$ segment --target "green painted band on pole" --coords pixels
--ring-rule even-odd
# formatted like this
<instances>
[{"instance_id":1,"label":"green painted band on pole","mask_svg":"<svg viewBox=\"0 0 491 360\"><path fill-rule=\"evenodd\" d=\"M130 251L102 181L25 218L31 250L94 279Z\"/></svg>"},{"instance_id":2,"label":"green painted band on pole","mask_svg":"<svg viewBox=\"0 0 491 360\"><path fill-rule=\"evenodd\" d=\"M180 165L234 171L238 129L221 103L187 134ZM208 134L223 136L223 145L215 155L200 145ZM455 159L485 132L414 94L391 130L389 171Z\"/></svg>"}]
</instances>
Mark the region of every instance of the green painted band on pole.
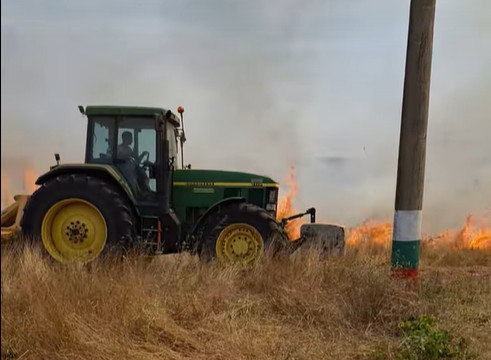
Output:
<instances>
[{"instance_id":1,"label":"green painted band on pole","mask_svg":"<svg viewBox=\"0 0 491 360\"><path fill-rule=\"evenodd\" d=\"M412 268L416 268L419 266L420 244L420 240L410 241L400 241L394 240L392 243L392 250L391 263L392 267Z\"/></svg>"}]
</instances>

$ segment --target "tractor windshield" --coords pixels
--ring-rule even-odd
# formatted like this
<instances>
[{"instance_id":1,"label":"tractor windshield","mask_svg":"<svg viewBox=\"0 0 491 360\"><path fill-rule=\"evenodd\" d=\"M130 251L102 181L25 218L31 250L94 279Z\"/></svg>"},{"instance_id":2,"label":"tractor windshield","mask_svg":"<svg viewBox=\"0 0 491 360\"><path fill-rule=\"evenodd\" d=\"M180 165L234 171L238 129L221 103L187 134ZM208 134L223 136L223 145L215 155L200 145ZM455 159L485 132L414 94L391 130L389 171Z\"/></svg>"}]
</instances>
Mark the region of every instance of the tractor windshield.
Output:
<instances>
[{"instance_id":1,"label":"tractor windshield","mask_svg":"<svg viewBox=\"0 0 491 360\"><path fill-rule=\"evenodd\" d=\"M117 159L124 160L132 157L140 163L143 161L155 162L156 140L156 133L154 123L147 118L129 117L122 117L120 121L118 121L118 133L117 137L118 141L117 150Z\"/></svg>"}]
</instances>

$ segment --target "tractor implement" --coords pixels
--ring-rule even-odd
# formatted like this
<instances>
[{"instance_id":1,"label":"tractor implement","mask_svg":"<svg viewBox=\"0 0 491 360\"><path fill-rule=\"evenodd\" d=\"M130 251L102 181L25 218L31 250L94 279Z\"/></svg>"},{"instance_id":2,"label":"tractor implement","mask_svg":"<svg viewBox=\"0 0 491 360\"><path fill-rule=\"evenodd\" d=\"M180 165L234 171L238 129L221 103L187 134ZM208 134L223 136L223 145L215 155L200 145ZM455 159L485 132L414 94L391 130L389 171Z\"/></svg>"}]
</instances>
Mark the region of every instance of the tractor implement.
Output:
<instances>
[{"instance_id":1,"label":"tractor implement","mask_svg":"<svg viewBox=\"0 0 491 360\"><path fill-rule=\"evenodd\" d=\"M20 232L20 223L22 218L23 210L27 201L29 197L28 195L14 195L14 203L9 206L1 212L1 243L3 244L7 242Z\"/></svg>"},{"instance_id":2,"label":"tractor implement","mask_svg":"<svg viewBox=\"0 0 491 360\"><path fill-rule=\"evenodd\" d=\"M304 212L284 218L280 221L282 228L285 228L288 222L292 220L298 219L306 215L310 215L310 224L303 224L300 229L300 238L292 240L291 253L308 249L312 249L317 252L319 259L324 259L331 256L331 257L344 255L345 249L345 236L344 227L336 225L326 224L316 224L316 208L310 208Z\"/></svg>"}]
</instances>

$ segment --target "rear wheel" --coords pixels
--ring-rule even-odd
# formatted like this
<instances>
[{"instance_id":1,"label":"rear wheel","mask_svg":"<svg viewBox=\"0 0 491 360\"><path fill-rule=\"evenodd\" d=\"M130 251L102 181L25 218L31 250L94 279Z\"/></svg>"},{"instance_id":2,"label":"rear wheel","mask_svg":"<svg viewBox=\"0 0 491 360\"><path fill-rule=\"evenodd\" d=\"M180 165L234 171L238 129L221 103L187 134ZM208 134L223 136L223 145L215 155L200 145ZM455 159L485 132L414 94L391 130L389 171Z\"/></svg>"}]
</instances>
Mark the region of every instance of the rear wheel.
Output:
<instances>
[{"instance_id":1,"label":"rear wheel","mask_svg":"<svg viewBox=\"0 0 491 360\"><path fill-rule=\"evenodd\" d=\"M26 205L21 225L24 235L34 240L40 239L47 253L57 261L63 263L78 262L89 262L102 255L121 252L128 249L131 241L135 236L135 221L130 205L122 195L111 186L99 179L90 176L79 174L58 176L42 185L31 197Z\"/></svg>"},{"instance_id":2,"label":"rear wheel","mask_svg":"<svg viewBox=\"0 0 491 360\"><path fill-rule=\"evenodd\" d=\"M257 206L245 203L240 203L227 206L208 216L212 217L207 221L210 225L206 235L201 240L199 255L206 260L216 259L221 263L244 264L250 264L256 262L264 252L269 252L275 254L290 245L290 241L275 219L268 214L265 210Z\"/></svg>"}]
</instances>

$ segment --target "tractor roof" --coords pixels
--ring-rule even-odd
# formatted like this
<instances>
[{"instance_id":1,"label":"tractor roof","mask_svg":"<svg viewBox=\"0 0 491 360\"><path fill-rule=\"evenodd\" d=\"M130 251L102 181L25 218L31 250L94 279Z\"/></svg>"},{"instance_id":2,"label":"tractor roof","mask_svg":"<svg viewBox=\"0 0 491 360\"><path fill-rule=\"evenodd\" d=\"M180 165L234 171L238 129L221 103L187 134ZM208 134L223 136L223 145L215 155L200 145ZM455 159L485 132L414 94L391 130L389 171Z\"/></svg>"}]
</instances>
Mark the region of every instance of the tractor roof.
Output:
<instances>
[{"instance_id":1,"label":"tractor roof","mask_svg":"<svg viewBox=\"0 0 491 360\"><path fill-rule=\"evenodd\" d=\"M124 106L112 106L99 105L95 106L87 106L85 110L85 114L89 116L100 115L106 115L139 116L152 116L156 114L165 114L168 110L163 108L153 107ZM179 125L179 119L173 112L170 118L174 121Z\"/></svg>"}]
</instances>

